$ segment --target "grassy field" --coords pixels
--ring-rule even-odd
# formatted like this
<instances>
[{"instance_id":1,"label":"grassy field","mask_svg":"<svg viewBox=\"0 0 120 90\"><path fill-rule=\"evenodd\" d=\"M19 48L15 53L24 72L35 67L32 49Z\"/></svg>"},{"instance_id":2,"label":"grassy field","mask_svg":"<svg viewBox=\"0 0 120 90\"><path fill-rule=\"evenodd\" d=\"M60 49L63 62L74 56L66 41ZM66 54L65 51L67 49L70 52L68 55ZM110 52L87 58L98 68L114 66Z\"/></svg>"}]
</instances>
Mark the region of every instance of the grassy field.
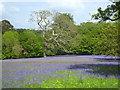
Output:
<instances>
[{"instance_id":1,"label":"grassy field","mask_svg":"<svg viewBox=\"0 0 120 90\"><path fill-rule=\"evenodd\" d=\"M60 71L53 73L57 75L61 74L61 77L56 77L58 78L52 77L51 78L44 80L42 80L42 84L34 83L26 84L23 86L19 86L22 88L118 88L118 81L117 77L101 77L97 75L95 76L91 76L93 75L89 74L89 77L84 76L84 74L78 75L76 75L77 71ZM86 72L82 72L80 73L84 73Z\"/></svg>"},{"instance_id":2,"label":"grassy field","mask_svg":"<svg viewBox=\"0 0 120 90\"><path fill-rule=\"evenodd\" d=\"M59 60L56 59L58 58L48 58L44 60L36 60L35 62L35 58L33 61L26 61L22 59L24 61L3 61L2 66L3 71L2 74L2 79L3 88L118 88L118 77L120 77L119 73L118 72L118 64L114 63L109 63L105 61L104 63L99 61L94 60L89 58L84 58L78 57L75 59L66 57L67 58L62 59L62 60L58 57Z\"/></svg>"}]
</instances>

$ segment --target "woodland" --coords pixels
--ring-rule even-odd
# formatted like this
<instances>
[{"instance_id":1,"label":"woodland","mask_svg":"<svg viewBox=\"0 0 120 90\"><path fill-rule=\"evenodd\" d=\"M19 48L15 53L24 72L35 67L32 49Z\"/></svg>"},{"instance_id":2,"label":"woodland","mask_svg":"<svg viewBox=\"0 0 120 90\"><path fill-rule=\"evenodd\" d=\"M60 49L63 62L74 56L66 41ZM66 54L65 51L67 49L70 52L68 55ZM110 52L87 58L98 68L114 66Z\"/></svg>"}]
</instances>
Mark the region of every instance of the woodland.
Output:
<instances>
[{"instance_id":1,"label":"woodland","mask_svg":"<svg viewBox=\"0 0 120 90\"><path fill-rule=\"evenodd\" d=\"M42 57L60 55L102 55L119 56L120 52L119 47L119 32L120 8L120 2L114 2L113 4L109 5L108 6L104 11L100 8L98 8L98 13L95 14L91 16L93 19L97 19L99 21L97 22L85 22L81 23L78 25L75 24L73 16L69 13L62 13L54 11L55 12L45 10L41 11L35 11L29 16L31 16L30 21L32 22L36 22L36 25L37 23L39 28L38 30L32 29L22 29L24 28L17 29L13 27L15 26L11 24L9 20L2 20L0 23L2 24L0 24L2 28L1 33L2 38L1 39L2 42L0 46L1 46L1 58L4 59L20 58L37 57Z\"/></svg>"}]
</instances>

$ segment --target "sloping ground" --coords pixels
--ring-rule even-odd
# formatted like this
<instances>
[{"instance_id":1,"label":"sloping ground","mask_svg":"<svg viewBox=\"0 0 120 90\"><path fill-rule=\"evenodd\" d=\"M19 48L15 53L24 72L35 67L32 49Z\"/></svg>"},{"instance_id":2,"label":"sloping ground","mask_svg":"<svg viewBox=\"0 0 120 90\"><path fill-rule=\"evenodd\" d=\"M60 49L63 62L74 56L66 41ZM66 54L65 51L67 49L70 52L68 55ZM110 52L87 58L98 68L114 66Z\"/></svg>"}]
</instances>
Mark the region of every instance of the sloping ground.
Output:
<instances>
[{"instance_id":1,"label":"sloping ground","mask_svg":"<svg viewBox=\"0 0 120 90\"><path fill-rule=\"evenodd\" d=\"M53 73L60 70L69 70L67 71L74 70L78 70L78 71L78 75L80 72L79 71L86 71L86 74L91 72L92 70L93 72L101 74L99 69L97 72L95 67L103 66L101 67L109 67L111 66L117 68L118 66L118 62L116 61L108 62L109 60L106 62L107 61L102 60L98 61L99 58L103 58L105 56L90 55L92 56L86 55L88 56L70 56L66 55L64 56L58 56L42 58L33 58L21 59L17 59L3 60L2 63L2 81L3 87L19 87L21 85L28 83L41 83L41 79L46 79L51 77L52 76L57 77L59 76L55 76ZM118 72L116 70L115 73L113 72L110 74L113 75ZM102 75L104 75L103 72ZM111 58L110 56L109 58Z\"/></svg>"}]
</instances>

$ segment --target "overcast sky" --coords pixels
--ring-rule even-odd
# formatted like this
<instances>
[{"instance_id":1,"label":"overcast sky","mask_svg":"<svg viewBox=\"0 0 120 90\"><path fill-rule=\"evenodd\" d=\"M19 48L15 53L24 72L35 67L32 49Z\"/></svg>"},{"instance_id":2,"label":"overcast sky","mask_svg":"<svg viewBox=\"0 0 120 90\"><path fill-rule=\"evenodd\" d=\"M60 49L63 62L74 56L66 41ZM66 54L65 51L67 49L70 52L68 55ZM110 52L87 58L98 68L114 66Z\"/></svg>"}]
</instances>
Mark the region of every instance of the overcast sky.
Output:
<instances>
[{"instance_id":1,"label":"overcast sky","mask_svg":"<svg viewBox=\"0 0 120 90\"><path fill-rule=\"evenodd\" d=\"M70 13L73 15L74 21L77 23L75 24L79 24L83 22L91 21L91 16L89 15L96 13L98 8L101 7L104 9L105 9L107 5L111 4L112 3L108 0L99 0L101 1L95 0L19 0L21 1L13 0L4 0L0 1L0 20L6 19L7 20L8 20L13 24L15 28L33 28L37 29L38 27L36 23L28 22L30 15L32 11L47 10L51 11L53 10L64 13Z\"/></svg>"}]
</instances>

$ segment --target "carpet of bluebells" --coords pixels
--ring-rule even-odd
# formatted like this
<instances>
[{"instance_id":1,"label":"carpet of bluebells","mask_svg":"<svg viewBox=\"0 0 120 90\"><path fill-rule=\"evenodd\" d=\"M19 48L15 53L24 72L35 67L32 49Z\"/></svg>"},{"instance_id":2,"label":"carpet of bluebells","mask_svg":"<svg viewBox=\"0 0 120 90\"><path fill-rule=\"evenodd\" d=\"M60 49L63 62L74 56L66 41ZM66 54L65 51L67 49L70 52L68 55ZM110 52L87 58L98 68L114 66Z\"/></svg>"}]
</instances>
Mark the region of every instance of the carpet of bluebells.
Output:
<instances>
[{"instance_id":1,"label":"carpet of bluebells","mask_svg":"<svg viewBox=\"0 0 120 90\"><path fill-rule=\"evenodd\" d=\"M83 56L74 56L67 55L63 56L58 56L42 58L33 58L17 59L3 60L2 63L2 88L46 88L72 88L70 87L79 88L117 88L118 86L118 81L120 76L118 70L119 62L118 58L114 57L109 57L93 55Z\"/></svg>"}]
</instances>

